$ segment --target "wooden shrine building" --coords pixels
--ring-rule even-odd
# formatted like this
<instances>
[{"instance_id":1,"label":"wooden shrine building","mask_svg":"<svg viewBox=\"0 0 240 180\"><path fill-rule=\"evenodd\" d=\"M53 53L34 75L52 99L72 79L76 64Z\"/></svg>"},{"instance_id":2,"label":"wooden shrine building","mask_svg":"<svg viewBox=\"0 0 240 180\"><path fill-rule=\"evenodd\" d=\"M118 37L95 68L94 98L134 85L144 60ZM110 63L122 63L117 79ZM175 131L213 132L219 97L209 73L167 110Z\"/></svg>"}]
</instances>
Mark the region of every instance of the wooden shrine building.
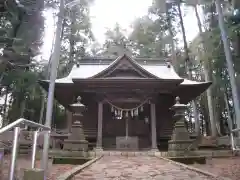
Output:
<instances>
[{"instance_id":1,"label":"wooden shrine building","mask_svg":"<svg viewBox=\"0 0 240 180\"><path fill-rule=\"evenodd\" d=\"M181 78L174 70L171 64L163 60L157 59L138 58L134 59L125 54L116 59L110 58L90 58L92 59L83 58L80 63L74 66L68 76L64 78L56 80L55 91L55 97L64 107L69 108L69 105L75 102L79 95L82 99L82 103L86 106L86 110L83 115L82 123L85 134L87 140L98 148L109 149L117 149L120 141L126 138L133 143L135 149L151 149L164 148L171 136L174 123L173 116L174 112L169 109L174 105L176 96L179 96L181 103L186 104L201 94L210 86L211 82L197 82ZM41 81L41 85L48 91L48 81ZM71 118L68 118L70 124Z\"/></svg>"}]
</instances>

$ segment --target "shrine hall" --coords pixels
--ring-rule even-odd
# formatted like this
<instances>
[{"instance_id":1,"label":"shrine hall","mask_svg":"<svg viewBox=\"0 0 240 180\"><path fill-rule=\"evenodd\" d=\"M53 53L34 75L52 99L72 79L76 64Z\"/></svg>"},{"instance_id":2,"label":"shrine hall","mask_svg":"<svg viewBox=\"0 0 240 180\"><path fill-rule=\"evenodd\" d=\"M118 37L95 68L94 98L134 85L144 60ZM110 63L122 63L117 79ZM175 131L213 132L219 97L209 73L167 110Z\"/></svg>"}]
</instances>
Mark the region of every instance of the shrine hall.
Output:
<instances>
[{"instance_id":1,"label":"shrine hall","mask_svg":"<svg viewBox=\"0 0 240 180\"><path fill-rule=\"evenodd\" d=\"M67 77L56 80L55 87L55 99L62 105L69 110L67 119L70 129L73 118L70 105L76 102L77 97L81 97L81 102L86 108L81 119L82 127L87 141L95 148L106 150L115 149L121 149L121 142L128 141L132 150L153 150L164 149L171 137L174 125L174 113L171 108L175 103L175 98L179 96L181 104L187 104L206 90L212 84L209 82L197 82L181 78L175 71L171 63L161 59L147 58L133 58L128 55L124 54L116 58L108 57L93 57L89 58L85 57L80 60L78 64L74 65L70 73ZM47 92L49 81L43 79L40 83Z\"/></svg>"}]
</instances>

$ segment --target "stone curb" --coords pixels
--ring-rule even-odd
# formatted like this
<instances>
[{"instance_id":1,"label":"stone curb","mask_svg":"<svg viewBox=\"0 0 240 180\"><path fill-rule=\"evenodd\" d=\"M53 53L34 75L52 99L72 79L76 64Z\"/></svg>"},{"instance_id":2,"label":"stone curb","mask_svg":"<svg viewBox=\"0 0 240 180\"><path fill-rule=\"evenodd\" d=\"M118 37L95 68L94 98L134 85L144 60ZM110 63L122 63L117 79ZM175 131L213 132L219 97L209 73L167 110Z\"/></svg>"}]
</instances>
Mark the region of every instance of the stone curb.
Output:
<instances>
[{"instance_id":1,"label":"stone curb","mask_svg":"<svg viewBox=\"0 0 240 180\"><path fill-rule=\"evenodd\" d=\"M180 166L189 170L194 171L201 174L215 178L220 178L216 175L203 170L189 166L178 162L176 162L172 160L162 157L157 157L156 155L156 157L164 160L174 164L178 166ZM222 180L229 180L224 178L223 178Z\"/></svg>"},{"instance_id":2,"label":"stone curb","mask_svg":"<svg viewBox=\"0 0 240 180\"><path fill-rule=\"evenodd\" d=\"M71 180L71 178L72 178L77 174L79 173L84 169L88 167L94 163L102 158L104 156L101 156L97 157L83 164L78 166L67 172L61 175L56 179L59 180Z\"/></svg>"}]
</instances>

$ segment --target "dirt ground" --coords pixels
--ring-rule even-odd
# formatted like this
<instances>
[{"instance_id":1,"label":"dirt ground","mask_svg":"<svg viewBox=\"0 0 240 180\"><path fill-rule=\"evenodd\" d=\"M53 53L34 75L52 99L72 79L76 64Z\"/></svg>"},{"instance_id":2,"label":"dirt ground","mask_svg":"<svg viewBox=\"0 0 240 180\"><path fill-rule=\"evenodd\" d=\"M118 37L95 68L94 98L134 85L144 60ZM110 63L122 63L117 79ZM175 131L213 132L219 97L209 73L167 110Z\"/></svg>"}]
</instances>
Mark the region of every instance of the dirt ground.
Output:
<instances>
[{"instance_id":1,"label":"dirt ground","mask_svg":"<svg viewBox=\"0 0 240 180\"><path fill-rule=\"evenodd\" d=\"M76 166L72 165L52 165L51 161L49 161L49 171L48 180L56 180L56 178L65 172ZM23 169L30 168L31 164L31 158L27 157L19 157L17 160L17 175L20 180L23 175ZM2 180L7 180L10 163L10 156L5 156L4 159L4 169L3 167L4 178L2 179L0 178ZM37 161L36 164L36 168L40 167L40 161Z\"/></svg>"},{"instance_id":2,"label":"dirt ground","mask_svg":"<svg viewBox=\"0 0 240 180\"><path fill-rule=\"evenodd\" d=\"M226 158L217 158L209 159L207 160L207 164L205 165L194 164L193 166L200 169L204 170L217 175L221 177L224 177L229 178L233 180L239 180L240 178L240 157L230 157Z\"/></svg>"}]
</instances>

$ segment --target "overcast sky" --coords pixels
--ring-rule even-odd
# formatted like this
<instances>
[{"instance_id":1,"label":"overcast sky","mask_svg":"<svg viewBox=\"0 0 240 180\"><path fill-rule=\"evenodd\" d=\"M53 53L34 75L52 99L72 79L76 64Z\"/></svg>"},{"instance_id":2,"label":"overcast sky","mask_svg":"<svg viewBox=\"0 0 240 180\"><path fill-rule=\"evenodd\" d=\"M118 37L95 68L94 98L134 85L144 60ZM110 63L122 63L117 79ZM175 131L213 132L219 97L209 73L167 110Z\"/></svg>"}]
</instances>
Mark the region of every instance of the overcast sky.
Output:
<instances>
[{"instance_id":1,"label":"overcast sky","mask_svg":"<svg viewBox=\"0 0 240 180\"><path fill-rule=\"evenodd\" d=\"M104 42L105 38L104 34L108 28L113 28L116 23L119 23L121 27L125 29L130 31L130 26L133 21L137 18L146 15L149 7L152 3L152 0L95 0L94 4L90 10L91 14L92 28L94 34L96 38L100 43ZM187 37L188 41L190 41L198 34L197 23L195 17L194 12L192 8L188 8L187 14L183 11ZM44 59L48 59L51 49L52 39L54 32L53 26L55 21L51 18L51 14L47 13L46 32L44 38L45 43L42 50ZM181 33L178 37L181 38Z\"/></svg>"}]
</instances>

